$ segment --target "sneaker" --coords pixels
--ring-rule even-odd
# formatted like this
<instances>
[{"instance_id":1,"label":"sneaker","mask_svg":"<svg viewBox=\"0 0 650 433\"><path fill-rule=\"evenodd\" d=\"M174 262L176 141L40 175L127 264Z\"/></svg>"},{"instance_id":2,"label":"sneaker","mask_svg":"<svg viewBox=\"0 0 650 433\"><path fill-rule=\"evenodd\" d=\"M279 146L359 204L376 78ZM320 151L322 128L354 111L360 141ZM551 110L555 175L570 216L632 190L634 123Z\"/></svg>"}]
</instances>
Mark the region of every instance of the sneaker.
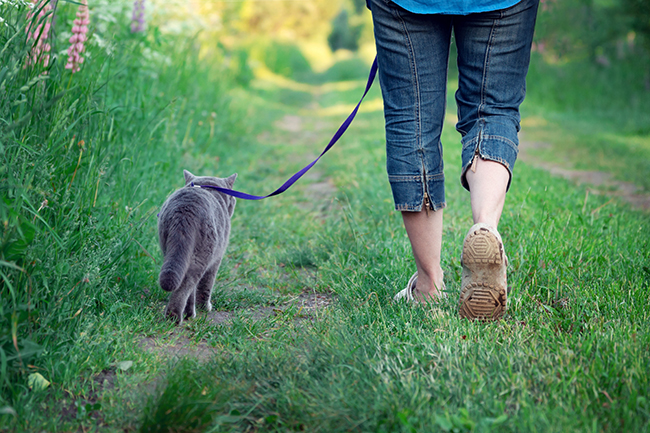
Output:
<instances>
[{"instance_id":1,"label":"sneaker","mask_svg":"<svg viewBox=\"0 0 650 433\"><path fill-rule=\"evenodd\" d=\"M418 302L413 293L415 289L417 280L418 272L417 274L417 270L411 277L407 284L406 288L397 293L394 297L394 301L398 301L405 298L408 302ZM440 291L443 298L447 296L445 290L447 290L443 281L442 287Z\"/></svg>"},{"instance_id":2,"label":"sneaker","mask_svg":"<svg viewBox=\"0 0 650 433\"><path fill-rule=\"evenodd\" d=\"M464 241L461 257L462 272L461 279L461 291L459 305L459 313L461 317L485 321L492 320L497 320L502 317L507 308L507 259L501 238L497 230L486 224L480 223L474 225L469 231Z\"/></svg>"}]
</instances>

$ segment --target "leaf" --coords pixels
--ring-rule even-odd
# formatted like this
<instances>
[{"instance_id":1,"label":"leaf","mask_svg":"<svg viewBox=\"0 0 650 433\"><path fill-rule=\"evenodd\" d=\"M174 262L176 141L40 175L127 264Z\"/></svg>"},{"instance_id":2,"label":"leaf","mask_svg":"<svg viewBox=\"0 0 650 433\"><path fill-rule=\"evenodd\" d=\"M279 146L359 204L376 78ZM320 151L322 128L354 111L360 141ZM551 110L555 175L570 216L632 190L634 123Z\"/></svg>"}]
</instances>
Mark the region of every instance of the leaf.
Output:
<instances>
[{"instance_id":1,"label":"leaf","mask_svg":"<svg viewBox=\"0 0 650 433\"><path fill-rule=\"evenodd\" d=\"M407 415L403 412L398 412L397 415L397 417L403 425L407 425L409 424Z\"/></svg>"},{"instance_id":2,"label":"leaf","mask_svg":"<svg viewBox=\"0 0 650 433\"><path fill-rule=\"evenodd\" d=\"M133 363L133 361L128 360L126 361L122 361L117 363L117 365L116 365L119 370L126 371L132 367Z\"/></svg>"},{"instance_id":3,"label":"leaf","mask_svg":"<svg viewBox=\"0 0 650 433\"><path fill-rule=\"evenodd\" d=\"M5 260L0 260L0 266L2 266L17 270L23 272L25 272L25 270L11 262L3 261Z\"/></svg>"},{"instance_id":4,"label":"leaf","mask_svg":"<svg viewBox=\"0 0 650 433\"><path fill-rule=\"evenodd\" d=\"M34 225L23 217L20 217L18 223L12 227L13 234L6 244L2 246L4 256L7 260L3 262L3 266L7 266L6 263L11 262L15 262L23 259L25 252L34 239L36 234L37 229Z\"/></svg>"},{"instance_id":5,"label":"leaf","mask_svg":"<svg viewBox=\"0 0 650 433\"><path fill-rule=\"evenodd\" d=\"M21 359L25 361L29 358L35 356L39 354L43 351L43 347L29 340L21 339L20 344L20 351L18 352L13 351L13 355L7 357L7 361L11 361L15 359ZM16 327L26 319L21 319L22 314L19 314L17 324L16 322Z\"/></svg>"},{"instance_id":6,"label":"leaf","mask_svg":"<svg viewBox=\"0 0 650 433\"><path fill-rule=\"evenodd\" d=\"M33 373L28 376L28 384L30 388L34 391L40 391L45 389L50 386L50 382L46 379L39 373Z\"/></svg>"},{"instance_id":7,"label":"leaf","mask_svg":"<svg viewBox=\"0 0 650 433\"><path fill-rule=\"evenodd\" d=\"M89 403L82 407L88 416L90 413L91 412L101 410L101 404L99 403L91 404Z\"/></svg>"},{"instance_id":8,"label":"leaf","mask_svg":"<svg viewBox=\"0 0 650 433\"><path fill-rule=\"evenodd\" d=\"M494 425L498 425L502 424L508 420L508 415L504 413L498 417L494 418L486 418L486 420L489 424Z\"/></svg>"},{"instance_id":9,"label":"leaf","mask_svg":"<svg viewBox=\"0 0 650 433\"><path fill-rule=\"evenodd\" d=\"M15 410L10 406L5 406L1 408L0 409L0 414L3 414L17 416L17 414Z\"/></svg>"},{"instance_id":10,"label":"leaf","mask_svg":"<svg viewBox=\"0 0 650 433\"><path fill-rule=\"evenodd\" d=\"M449 431L453 429L454 426L451 421L446 418L440 416L436 416L436 418L435 423L441 428L445 431Z\"/></svg>"}]
</instances>

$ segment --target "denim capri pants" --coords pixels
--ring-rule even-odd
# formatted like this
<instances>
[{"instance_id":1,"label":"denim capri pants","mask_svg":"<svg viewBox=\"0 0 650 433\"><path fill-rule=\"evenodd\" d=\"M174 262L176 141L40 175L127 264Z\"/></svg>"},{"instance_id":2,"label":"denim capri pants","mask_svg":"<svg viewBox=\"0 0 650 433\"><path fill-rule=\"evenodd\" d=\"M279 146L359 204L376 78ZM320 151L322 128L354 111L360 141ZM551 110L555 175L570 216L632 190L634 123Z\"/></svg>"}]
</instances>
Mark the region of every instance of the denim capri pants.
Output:
<instances>
[{"instance_id":1,"label":"denim capri pants","mask_svg":"<svg viewBox=\"0 0 650 433\"><path fill-rule=\"evenodd\" d=\"M462 137L462 160L461 183L467 190L466 172L476 157L499 162L507 168L511 177L518 150L518 132L520 128L519 107L525 96L525 82L539 0L523 0L508 9L465 15L412 14L389 0L370 0L378 56L379 76L383 98L386 130L387 171L397 211L421 211L426 200L434 211L446 207L445 196L441 136L445 116L448 65L452 32L457 46L458 86L455 96L458 109L458 122L456 126Z\"/></svg>"}]
</instances>

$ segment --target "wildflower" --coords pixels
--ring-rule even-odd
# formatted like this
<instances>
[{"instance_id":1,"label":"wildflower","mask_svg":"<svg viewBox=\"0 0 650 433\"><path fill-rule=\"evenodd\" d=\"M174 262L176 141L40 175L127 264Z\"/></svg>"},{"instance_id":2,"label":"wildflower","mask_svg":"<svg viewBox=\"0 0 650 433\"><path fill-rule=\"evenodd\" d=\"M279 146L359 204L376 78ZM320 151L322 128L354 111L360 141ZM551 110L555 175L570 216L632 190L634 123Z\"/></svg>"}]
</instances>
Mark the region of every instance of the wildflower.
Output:
<instances>
[{"instance_id":1,"label":"wildflower","mask_svg":"<svg viewBox=\"0 0 650 433\"><path fill-rule=\"evenodd\" d=\"M45 68L49 65L51 45L47 42L51 25L49 18L45 16L53 9L48 0L33 0L32 7L27 15L27 19L30 23L26 29L27 39L35 41L31 51L26 61L25 67L29 65L36 65L41 58ZM34 19L34 12L40 10L37 17Z\"/></svg>"},{"instance_id":2,"label":"wildflower","mask_svg":"<svg viewBox=\"0 0 650 433\"><path fill-rule=\"evenodd\" d=\"M48 206L49 203L47 199L44 199L41 204L37 211L38 212L44 208L48 207Z\"/></svg>"},{"instance_id":3,"label":"wildflower","mask_svg":"<svg viewBox=\"0 0 650 433\"><path fill-rule=\"evenodd\" d=\"M145 31L145 0L134 0L133 12L132 16L131 31L132 33L141 32Z\"/></svg>"},{"instance_id":4,"label":"wildflower","mask_svg":"<svg viewBox=\"0 0 650 433\"><path fill-rule=\"evenodd\" d=\"M83 63L84 59L81 54L85 49L84 43L87 39L88 26L89 22L89 13L87 5L87 0L79 0L83 4L79 6L76 16L77 18L73 21L72 35L69 40L71 45L68 50L68 61L64 68L70 69L73 74L76 72L80 71L80 64Z\"/></svg>"}]
</instances>

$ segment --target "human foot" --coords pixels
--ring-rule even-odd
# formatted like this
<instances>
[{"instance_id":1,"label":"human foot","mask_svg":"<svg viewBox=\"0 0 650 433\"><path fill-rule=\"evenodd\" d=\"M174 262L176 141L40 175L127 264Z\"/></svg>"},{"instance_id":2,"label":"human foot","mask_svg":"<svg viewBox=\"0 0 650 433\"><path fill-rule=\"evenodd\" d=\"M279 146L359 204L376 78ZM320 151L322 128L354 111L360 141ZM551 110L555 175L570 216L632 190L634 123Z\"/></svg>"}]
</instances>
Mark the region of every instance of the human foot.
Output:
<instances>
[{"instance_id":1,"label":"human foot","mask_svg":"<svg viewBox=\"0 0 650 433\"><path fill-rule=\"evenodd\" d=\"M419 302L436 301L442 297L446 297L445 289L446 290L444 282L440 284L441 289L432 294L428 293L423 293L417 290L416 287L418 276L417 270L410 279L405 289L401 290L394 298L395 302L405 298L408 302Z\"/></svg>"}]
</instances>

